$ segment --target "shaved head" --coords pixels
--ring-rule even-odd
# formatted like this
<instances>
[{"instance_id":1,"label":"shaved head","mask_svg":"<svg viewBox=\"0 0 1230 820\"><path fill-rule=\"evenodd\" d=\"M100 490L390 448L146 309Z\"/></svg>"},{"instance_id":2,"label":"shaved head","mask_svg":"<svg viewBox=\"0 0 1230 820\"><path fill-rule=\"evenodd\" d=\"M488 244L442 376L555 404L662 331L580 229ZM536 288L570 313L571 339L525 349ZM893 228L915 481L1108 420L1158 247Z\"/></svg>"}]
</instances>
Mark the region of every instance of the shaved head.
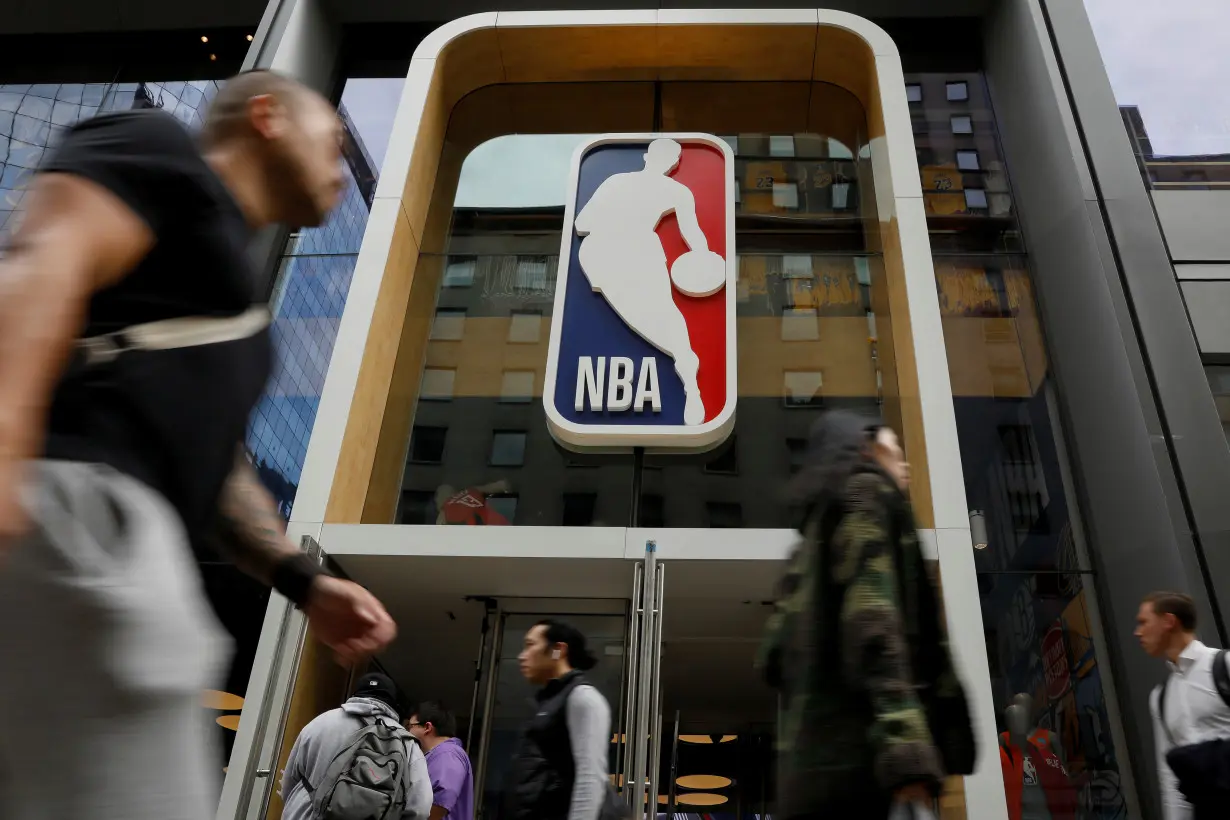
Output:
<instances>
[{"instance_id":1,"label":"shaved head","mask_svg":"<svg viewBox=\"0 0 1230 820\"><path fill-rule=\"evenodd\" d=\"M203 151L241 157L263 181L276 206L277 220L295 228L320 224L337 202L344 187L342 156L343 126L333 105L323 96L291 78L266 69L241 73L224 84L211 104L200 138Z\"/></svg>"},{"instance_id":2,"label":"shaved head","mask_svg":"<svg viewBox=\"0 0 1230 820\"><path fill-rule=\"evenodd\" d=\"M292 112L300 108L305 101L320 96L297 81L276 72L265 70L252 70L238 75L225 82L210 105L201 134L202 145L207 150L250 131L249 103L254 98L266 96L272 97Z\"/></svg>"}]
</instances>

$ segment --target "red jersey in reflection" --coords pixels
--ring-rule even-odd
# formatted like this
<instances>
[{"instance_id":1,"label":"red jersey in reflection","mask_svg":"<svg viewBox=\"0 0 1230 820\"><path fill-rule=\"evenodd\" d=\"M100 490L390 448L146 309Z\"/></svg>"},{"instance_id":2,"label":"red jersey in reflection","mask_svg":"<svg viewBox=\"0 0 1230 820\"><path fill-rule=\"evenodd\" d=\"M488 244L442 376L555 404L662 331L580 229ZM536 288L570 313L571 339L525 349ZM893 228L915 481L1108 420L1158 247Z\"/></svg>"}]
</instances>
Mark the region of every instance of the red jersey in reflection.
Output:
<instances>
[{"instance_id":1,"label":"red jersey in reflection","mask_svg":"<svg viewBox=\"0 0 1230 820\"><path fill-rule=\"evenodd\" d=\"M451 495L441 508L441 515L445 525L487 526L506 526L510 524L507 518L488 505L486 493L474 488L469 488Z\"/></svg>"}]
</instances>

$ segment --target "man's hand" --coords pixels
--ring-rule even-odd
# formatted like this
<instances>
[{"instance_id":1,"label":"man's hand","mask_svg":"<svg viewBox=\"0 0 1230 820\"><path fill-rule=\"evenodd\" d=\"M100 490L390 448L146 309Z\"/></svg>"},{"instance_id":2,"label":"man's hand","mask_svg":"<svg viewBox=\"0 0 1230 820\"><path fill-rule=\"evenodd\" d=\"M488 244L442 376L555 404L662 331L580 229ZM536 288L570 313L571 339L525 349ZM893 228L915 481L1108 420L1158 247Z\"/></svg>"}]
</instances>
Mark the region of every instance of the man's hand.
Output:
<instances>
[{"instance_id":1,"label":"man's hand","mask_svg":"<svg viewBox=\"0 0 1230 820\"><path fill-rule=\"evenodd\" d=\"M396 626L380 602L364 588L353 582L323 575L314 578L304 610L314 633L323 643L333 649L340 659L348 663L353 663L373 655L384 649L396 637Z\"/></svg>"}]
</instances>

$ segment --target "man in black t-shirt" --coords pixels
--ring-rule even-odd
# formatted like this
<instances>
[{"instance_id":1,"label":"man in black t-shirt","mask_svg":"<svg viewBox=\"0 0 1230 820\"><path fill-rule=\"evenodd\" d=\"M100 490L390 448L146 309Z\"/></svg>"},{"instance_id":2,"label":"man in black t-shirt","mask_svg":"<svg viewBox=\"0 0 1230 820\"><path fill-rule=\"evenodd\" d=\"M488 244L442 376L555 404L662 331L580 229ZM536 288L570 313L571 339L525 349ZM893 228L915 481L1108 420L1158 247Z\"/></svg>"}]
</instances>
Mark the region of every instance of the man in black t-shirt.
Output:
<instances>
[{"instance_id":1,"label":"man in black t-shirt","mask_svg":"<svg viewBox=\"0 0 1230 820\"><path fill-rule=\"evenodd\" d=\"M273 354L267 314L245 251L253 230L270 223L319 225L342 192L341 123L327 101L293 81L270 72L248 72L232 80L217 94L199 144L171 117L155 110L99 116L71 128L31 184L24 217L0 263L0 773L0 816L7 820L87 818L102 820L206 820L215 814L217 765L211 726L199 706L200 691L213 685L230 647L204 596L191 551L217 550L285 595L306 613L314 635L349 663L378 651L392 640L396 628L381 604L360 586L327 575L285 538L277 507L241 451L248 417L269 375Z\"/></svg>"}]
</instances>

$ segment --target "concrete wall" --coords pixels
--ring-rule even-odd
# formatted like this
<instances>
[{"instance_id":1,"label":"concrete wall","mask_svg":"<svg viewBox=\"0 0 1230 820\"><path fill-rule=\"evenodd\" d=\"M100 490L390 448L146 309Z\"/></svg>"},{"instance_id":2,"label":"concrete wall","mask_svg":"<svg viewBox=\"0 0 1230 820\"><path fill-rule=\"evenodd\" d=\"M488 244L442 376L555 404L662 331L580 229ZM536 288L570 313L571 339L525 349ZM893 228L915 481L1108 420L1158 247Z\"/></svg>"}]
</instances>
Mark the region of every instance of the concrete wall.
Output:
<instances>
[{"instance_id":1,"label":"concrete wall","mask_svg":"<svg viewBox=\"0 0 1230 820\"><path fill-rule=\"evenodd\" d=\"M1154 190L1152 196L1157 213L1173 262L1195 262L1230 261L1230 190Z\"/></svg>"}]
</instances>

